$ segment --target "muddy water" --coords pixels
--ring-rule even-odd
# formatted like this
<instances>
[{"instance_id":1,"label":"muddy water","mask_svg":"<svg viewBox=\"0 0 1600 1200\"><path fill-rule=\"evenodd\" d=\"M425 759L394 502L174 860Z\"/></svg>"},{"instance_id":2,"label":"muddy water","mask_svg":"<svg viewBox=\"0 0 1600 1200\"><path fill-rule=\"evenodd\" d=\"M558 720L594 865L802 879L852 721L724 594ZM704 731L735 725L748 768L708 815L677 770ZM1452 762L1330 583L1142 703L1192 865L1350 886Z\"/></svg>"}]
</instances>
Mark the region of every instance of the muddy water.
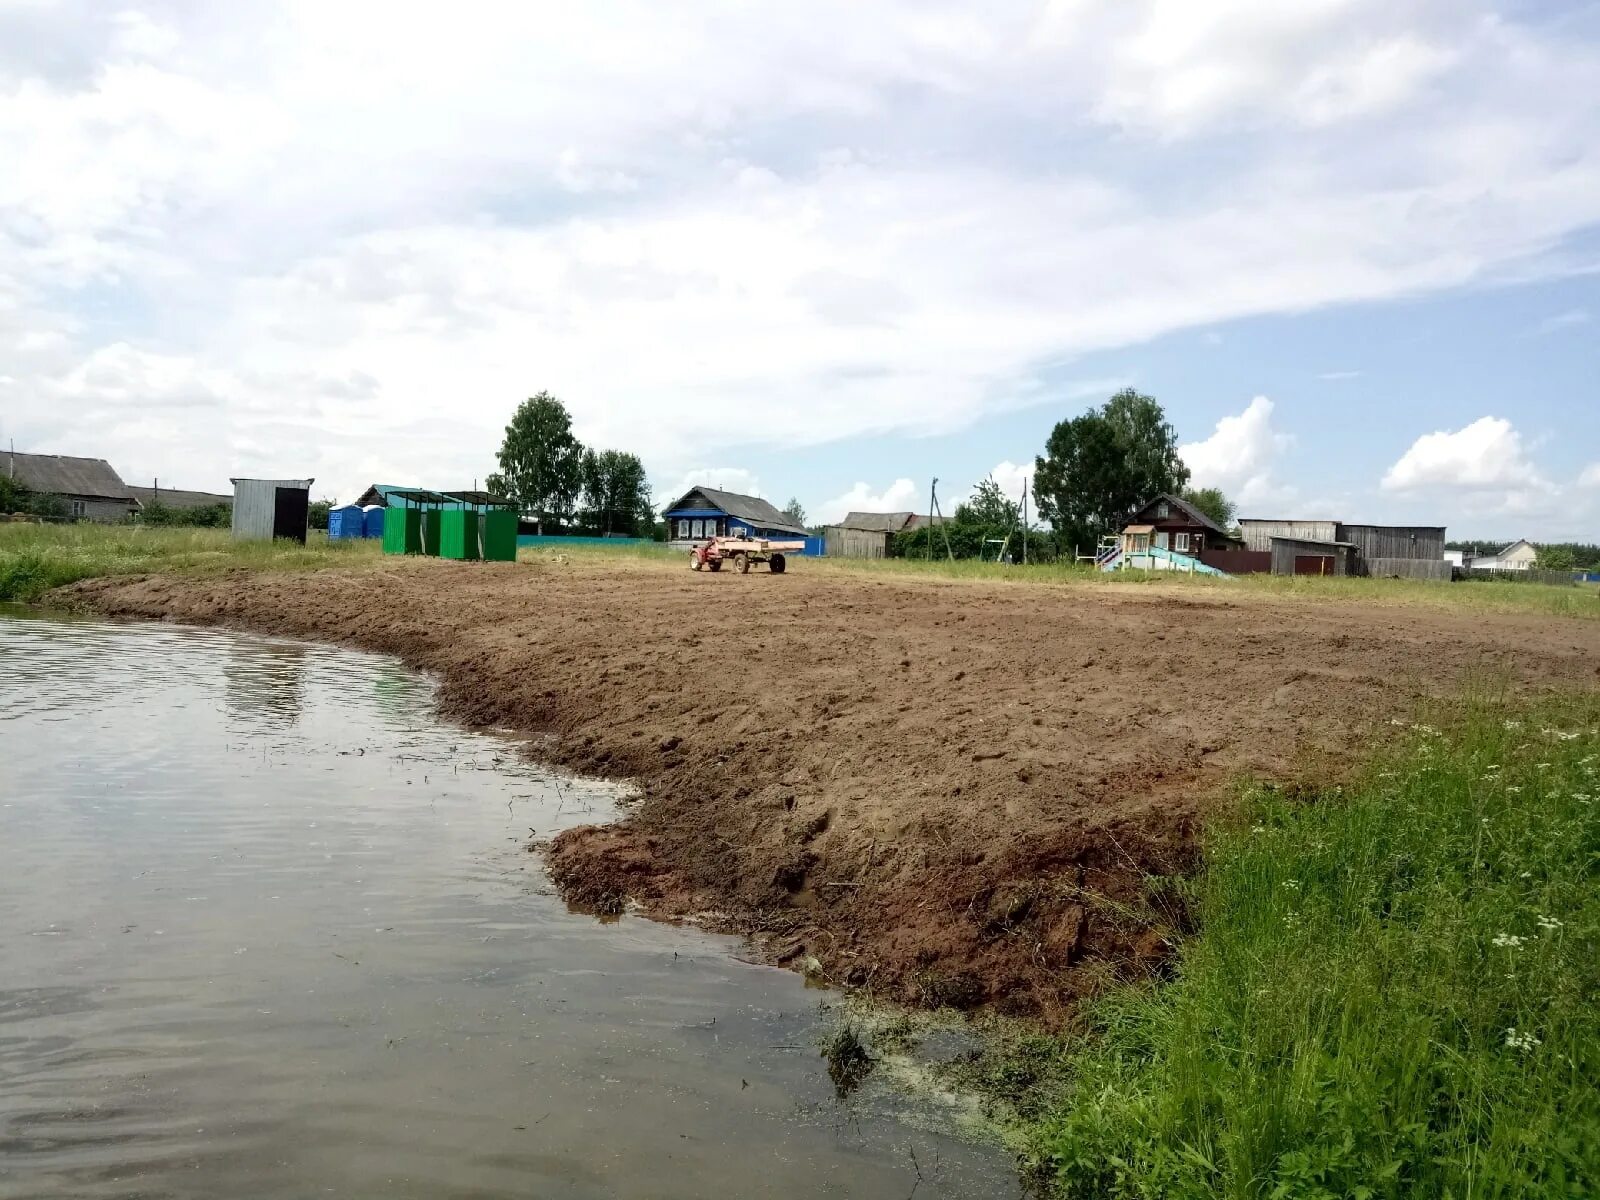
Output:
<instances>
[{"instance_id":1,"label":"muddy water","mask_svg":"<svg viewBox=\"0 0 1600 1200\"><path fill-rule=\"evenodd\" d=\"M603 816L614 800L605 786L556 779L520 761L511 742L452 729L432 719L430 684L385 658L207 631L44 619L0 614L0 1197L907 1197L1016 1196L1005 1154L958 1137L942 1103L877 1091L838 1103L818 1057L819 996L794 975L737 962L731 941L629 918L608 925L566 910L522 846L528 835Z\"/></svg>"}]
</instances>

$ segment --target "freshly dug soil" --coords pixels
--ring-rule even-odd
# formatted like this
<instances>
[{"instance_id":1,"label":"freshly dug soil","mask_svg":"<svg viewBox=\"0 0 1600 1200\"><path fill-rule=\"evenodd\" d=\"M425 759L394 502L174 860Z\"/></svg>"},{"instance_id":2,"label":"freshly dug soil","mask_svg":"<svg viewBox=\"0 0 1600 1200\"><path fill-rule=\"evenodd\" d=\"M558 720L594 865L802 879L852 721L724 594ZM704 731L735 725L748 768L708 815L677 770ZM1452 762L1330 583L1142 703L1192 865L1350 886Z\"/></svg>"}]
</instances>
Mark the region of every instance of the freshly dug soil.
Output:
<instances>
[{"instance_id":1,"label":"freshly dug soil","mask_svg":"<svg viewBox=\"0 0 1600 1200\"><path fill-rule=\"evenodd\" d=\"M439 674L444 714L468 723L554 733L542 755L577 772L635 780L642 796L621 823L563 833L547 850L551 874L573 902L613 910L625 901L749 934L765 956L914 1003L995 1004L1054 1020L1109 974L1157 967L1183 913L1148 881L1193 866L1197 818L1245 772L1281 779L1334 775L1420 700L1488 671L1529 690L1596 684L1600 622L1209 591L1183 587L942 581L799 562L785 576L694 573L675 565L551 557L515 565L392 560L368 570L89 580L56 596L105 614L207 623L353 644Z\"/></svg>"}]
</instances>

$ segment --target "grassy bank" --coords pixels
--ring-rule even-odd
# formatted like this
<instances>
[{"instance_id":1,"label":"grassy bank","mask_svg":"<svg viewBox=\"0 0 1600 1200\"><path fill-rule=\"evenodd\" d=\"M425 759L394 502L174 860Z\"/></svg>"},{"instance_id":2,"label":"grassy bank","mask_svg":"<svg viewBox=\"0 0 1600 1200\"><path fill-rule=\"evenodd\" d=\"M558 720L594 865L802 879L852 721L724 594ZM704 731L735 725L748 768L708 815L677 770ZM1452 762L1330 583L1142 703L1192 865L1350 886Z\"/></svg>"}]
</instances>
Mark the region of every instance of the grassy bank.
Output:
<instances>
[{"instance_id":1,"label":"grassy bank","mask_svg":"<svg viewBox=\"0 0 1600 1200\"><path fill-rule=\"evenodd\" d=\"M286 542L235 542L228 530L120 526L7 524L0 524L0 601L33 601L50 589L91 577L161 572L204 573L237 568L267 570L355 564L375 560L379 550L375 541L331 542L317 533L305 547Z\"/></svg>"},{"instance_id":2,"label":"grassy bank","mask_svg":"<svg viewBox=\"0 0 1600 1200\"><path fill-rule=\"evenodd\" d=\"M1021 1097L1020 1129L1053 1194L1076 1198L1574 1197L1600 1194L1600 728L1600 694L1516 712L1486 701L1469 702L1414 728L1347 790L1314 797L1253 789L1238 819L1212 832L1204 873L1187 886L1200 931L1181 947L1171 980L1116 990L1096 1005L1083 1035L1065 1041L1026 1036L976 1072L1000 1096Z\"/></svg>"}]
</instances>

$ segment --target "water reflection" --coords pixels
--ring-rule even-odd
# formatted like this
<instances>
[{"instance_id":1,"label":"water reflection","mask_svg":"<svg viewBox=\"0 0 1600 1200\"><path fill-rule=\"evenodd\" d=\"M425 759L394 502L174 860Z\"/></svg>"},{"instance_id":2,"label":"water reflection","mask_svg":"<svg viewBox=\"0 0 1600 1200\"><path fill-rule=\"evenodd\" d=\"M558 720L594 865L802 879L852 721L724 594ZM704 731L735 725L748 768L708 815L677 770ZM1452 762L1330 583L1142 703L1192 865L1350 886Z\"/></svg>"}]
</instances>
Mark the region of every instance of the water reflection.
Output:
<instances>
[{"instance_id":1,"label":"water reflection","mask_svg":"<svg viewBox=\"0 0 1600 1200\"><path fill-rule=\"evenodd\" d=\"M1017 1192L1003 1154L963 1143L938 1122L916 1129L897 1120L885 1097L840 1108L817 1053L816 998L797 977L733 961L725 940L627 918L606 927L561 906L521 841L608 812L614 793L601 785L552 777L516 759L511 744L431 724L426 682L382 659L204 631L0 617L0 1164L0 1197L85 1196L745 1197L1003 1196Z\"/></svg>"}]
</instances>

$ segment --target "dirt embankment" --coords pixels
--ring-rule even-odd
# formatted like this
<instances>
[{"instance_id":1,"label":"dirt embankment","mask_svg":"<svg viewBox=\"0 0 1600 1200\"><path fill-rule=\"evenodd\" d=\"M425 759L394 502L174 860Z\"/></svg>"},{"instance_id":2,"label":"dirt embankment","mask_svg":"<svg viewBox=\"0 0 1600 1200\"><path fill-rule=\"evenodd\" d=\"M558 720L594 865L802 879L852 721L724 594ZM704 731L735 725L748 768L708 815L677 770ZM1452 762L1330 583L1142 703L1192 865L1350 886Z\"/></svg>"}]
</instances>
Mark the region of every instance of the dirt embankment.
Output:
<instances>
[{"instance_id":1,"label":"dirt embankment","mask_svg":"<svg viewBox=\"0 0 1600 1200\"><path fill-rule=\"evenodd\" d=\"M1191 865L1197 816L1243 771L1280 775L1357 752L1375 729L1476 670L1503 670L1523 688L1595 683L1600 626L1589 622L1203 593L1182 589L945 582L798 566L787 576L711 574L613 561L472 566L408 560L368 571L89 581L67 591L71 601L109 615L170 619L337 641L392 654L441 676L444 713L468 723L554 732L547 757L577 771L636 780L643 798L623 823L565 833L549 851L552 873L573 900L607 907L626 895L661 915L710 914L710 923L752 934L769 958L796 964L812 959L828 977L920 1002L991 1003L1052 1018L1106 971L1158 960L1176 914L1147 893L1147 878Z\"/></svg>"}]
</instances>

